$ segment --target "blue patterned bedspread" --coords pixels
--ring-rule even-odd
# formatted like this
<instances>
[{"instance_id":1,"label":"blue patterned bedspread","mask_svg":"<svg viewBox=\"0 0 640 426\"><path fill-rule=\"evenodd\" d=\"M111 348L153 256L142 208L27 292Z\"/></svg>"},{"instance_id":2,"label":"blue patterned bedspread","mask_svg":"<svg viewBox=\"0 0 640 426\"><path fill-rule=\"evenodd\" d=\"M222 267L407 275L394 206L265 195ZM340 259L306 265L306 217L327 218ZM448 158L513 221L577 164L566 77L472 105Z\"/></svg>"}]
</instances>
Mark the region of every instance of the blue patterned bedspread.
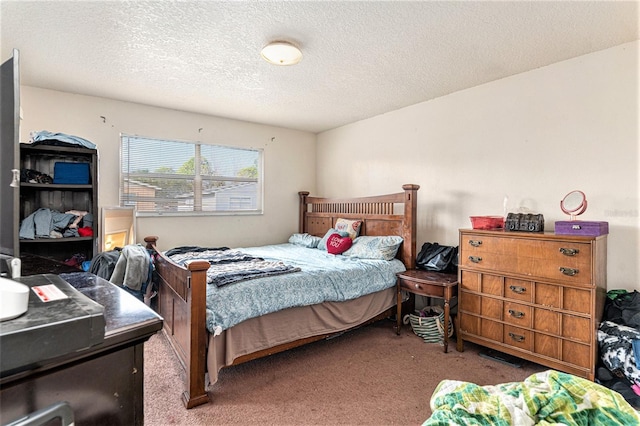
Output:
<instances>
[{"instance_id":1,"label":"blue patterned bedspread","mask_svg":"<svg viewBox=\"0 0 640 426\"><path fill-rule=\"evenodd\" d=\"M297 272L243 281L220 287L213 285L207 285L207 327L210 332L216 334L245 320L292 307L316 304L328 301L345 301L395 286L397 273L406 270L402 262L396 259L391 261L360 259L333 255L321 250L287 243L283 244L236 249L241 252L268 260L279 260L302 271Z\"/></svg>"}]
</instances>

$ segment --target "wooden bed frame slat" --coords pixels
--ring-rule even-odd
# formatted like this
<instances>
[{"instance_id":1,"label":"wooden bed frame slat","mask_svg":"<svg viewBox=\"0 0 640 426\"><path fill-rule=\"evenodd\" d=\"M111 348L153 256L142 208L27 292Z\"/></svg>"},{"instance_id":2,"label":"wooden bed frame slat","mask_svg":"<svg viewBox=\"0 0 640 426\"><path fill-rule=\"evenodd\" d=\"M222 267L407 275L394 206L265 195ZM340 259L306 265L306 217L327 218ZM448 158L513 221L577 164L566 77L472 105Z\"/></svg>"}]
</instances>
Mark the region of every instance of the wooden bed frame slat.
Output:
<instances>
[{"instance_id":1,"label":"wooden bed frame slat","mask_svg":"<svg viewBox=\"0 0 640 426\"><path fill-rule=\"evenodd\" d=\"M148 248L156 252L156 271L159 278L158 304L159 312L164 320L163 329L186 372L186 389L181 396L186 409L209 402L205 383L207 335L206 322L206 272L210 263L203 261L195 261L188 264L187 268L181 267L162 255L156 248L158 237L151 236L144 239ZM409 270L415 267L416 247L416 208L418 185L408 184L403 186L404 192L400 193L377 196L344 199L313 197L307 192L299 192L299 232L323 237L327 230L333 227L339 218L364 220L360 234L373 236L400 235L403 241L397 256ZM280 345L235 359L234 364L255 359L325 338L332 334L324 334ZM390 313L386 312L366 322L383 318Z\"/></svg>"},{"instance_id":2,"label":"wooden bed frame slat","mask_svg":"<svg viewBox=\"0 0 640 426\"><path fill-rule=\"evenodd\" d=\"M363 227L361 233L365 235L400 235L405 240L397 256L409 270L415 267L416 244L416 229L417 193L419 185L407 184L402 187L405 192L385 195L345 199L327 198L309 196L309 192L303 191L299 192L300 201L299 232L306 232L312 235L321 236L330 228L334 226L337 218L363 220ZM385 221L396 222L402 228L401 232L390 232L395 228L391 225L379 225ZM396 208L402 209L402 212L395 212Z\"/></svg>"}]
</instances>

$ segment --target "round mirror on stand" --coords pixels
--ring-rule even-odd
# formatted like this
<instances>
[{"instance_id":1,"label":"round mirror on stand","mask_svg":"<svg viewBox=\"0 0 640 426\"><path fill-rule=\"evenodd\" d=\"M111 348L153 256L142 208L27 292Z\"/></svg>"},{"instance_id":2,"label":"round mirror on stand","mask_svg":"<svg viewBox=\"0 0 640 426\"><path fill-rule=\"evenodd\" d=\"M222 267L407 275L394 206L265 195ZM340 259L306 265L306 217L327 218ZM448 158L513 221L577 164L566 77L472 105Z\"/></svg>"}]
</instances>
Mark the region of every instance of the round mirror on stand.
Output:
<instances>
[{"instance_id":1,"label":"round mirror on stand","mask_svg":"<svg viewBox=\"0 0 640 426\"><path fill-rule=\"evenodd\" d=\"M585 194L582 191L576 190L570 192L561 200L560 204L562 211L570 216L570 220L572 221L576 220L576 216L577 216L585 212L587 207L587 202Z\"/></svg>"}]
</instances>

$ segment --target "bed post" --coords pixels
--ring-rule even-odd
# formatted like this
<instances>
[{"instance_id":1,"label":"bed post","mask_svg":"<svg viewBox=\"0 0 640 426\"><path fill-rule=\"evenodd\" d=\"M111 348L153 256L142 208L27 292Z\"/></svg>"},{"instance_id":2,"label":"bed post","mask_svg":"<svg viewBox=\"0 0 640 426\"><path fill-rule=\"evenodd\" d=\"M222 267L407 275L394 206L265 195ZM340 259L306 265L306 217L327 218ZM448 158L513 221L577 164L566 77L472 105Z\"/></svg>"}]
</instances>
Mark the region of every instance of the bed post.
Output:
<instances>
[{"instance_id":1,"label":"bed post","mask_svg":"<svg viewBox=\"0 0 640 426\"><path fill-rule=\"evenodd\" d=\"M210 265L207 261L197 260L187 263L186 285L175 287L170 284L175 280L180 283L186 281L170 274L163 278L166 293L159 289L159 313L165 315L163 329L179 360L184 364L186 379L186 389L182 394L182 402L187 409L209 402L205 381L206 361L207 329L202 325L206 323L206 301L207 271ZM151 249L157 252L157 236L149 236L144 238L147 249ZM165 313L162 309L167 309L169 313Z\"/></svg>"},{"instance_id":2,"label":"bed post","mask_svg":"<svg viewBox=\"0 0 640 426\"><path fill-rule=\"evenodd\" d=\"M159 237L157 236L148 236L144 238L145 244L146 242L146 249L151 250L155 250L155 246Z\"/></svg>"},{"instance_id":3,"label":"bed post","mask_svg":"<svg viewBox=\"0 0 640 426\"><path fill-rule=\"evenodd\" d=\"M207 278L206 273L210 265L207 261L198 260L188 263L187 268L190 272L190 288L188 302L191 308L191 313L187 318L190 337L189 338L188 359L189 365L186 369L187 388L182 395L183 403L187 409L209 402L205 381L206 361L207 329L203 326L206 322L206 294Z\"/></svg>"},{"instance_id":4,"label":"bed post","mask_svg":"<svg viewBox=\"0 0 640 426\"><path fill-rule=\"evenodd\" d=\"M403 236L404 242L402 245L403 254L402 258L405 259L405 265L407 269L415 269L416 249L416 238L417 204L416 200L417 192L420 186L415 184L404 184L403 188L405 192L404 218L403 225Z\"/></svg>"},{"instance_id":5,"label":"bed post","mask_svg":"<svg viewBox=\"0 0 640 426\"><path fill-rule=\"evenodd\" d=\"M307 202L307 197L310 193L307 191L298 191L299 197L299 233L304 233L307 228L306 223L307 218L306 214L308 209Z\"/></svg>"}]
</instances>

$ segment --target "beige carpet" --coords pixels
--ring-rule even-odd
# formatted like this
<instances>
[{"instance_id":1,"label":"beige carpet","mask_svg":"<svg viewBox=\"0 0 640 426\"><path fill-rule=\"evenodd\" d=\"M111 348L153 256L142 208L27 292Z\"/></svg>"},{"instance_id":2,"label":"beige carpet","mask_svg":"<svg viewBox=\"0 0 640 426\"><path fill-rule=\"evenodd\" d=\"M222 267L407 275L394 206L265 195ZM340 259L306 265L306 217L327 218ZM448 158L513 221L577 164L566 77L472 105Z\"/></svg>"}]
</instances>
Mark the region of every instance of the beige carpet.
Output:
<instances>
[{"instance_id":1,"label":"beige carpet","mask_svg":"<svg viewBox=\"0 0 640 426\"><path fill-rule=\"evenodd\" d=\"M181 402L183 373L165 338L161 333L153 336L145 345L145 425L245 425L252 424L275 425L419 425L430 416L429 399L437 384L444 379L464 380L483 385L523 380L532 373L545 370L543 366L523 361L520 369L478 355L481 347L466 342L464 353L457 352L453 343L446 355L439 344L427 344L413 334L409 326L405 326L400 336L395 335L392 321L385 320L326 341L319 342L265 358L222 370L219 381L209 391L212 402L186 411Z\"/></svg>"}]
</instances>

